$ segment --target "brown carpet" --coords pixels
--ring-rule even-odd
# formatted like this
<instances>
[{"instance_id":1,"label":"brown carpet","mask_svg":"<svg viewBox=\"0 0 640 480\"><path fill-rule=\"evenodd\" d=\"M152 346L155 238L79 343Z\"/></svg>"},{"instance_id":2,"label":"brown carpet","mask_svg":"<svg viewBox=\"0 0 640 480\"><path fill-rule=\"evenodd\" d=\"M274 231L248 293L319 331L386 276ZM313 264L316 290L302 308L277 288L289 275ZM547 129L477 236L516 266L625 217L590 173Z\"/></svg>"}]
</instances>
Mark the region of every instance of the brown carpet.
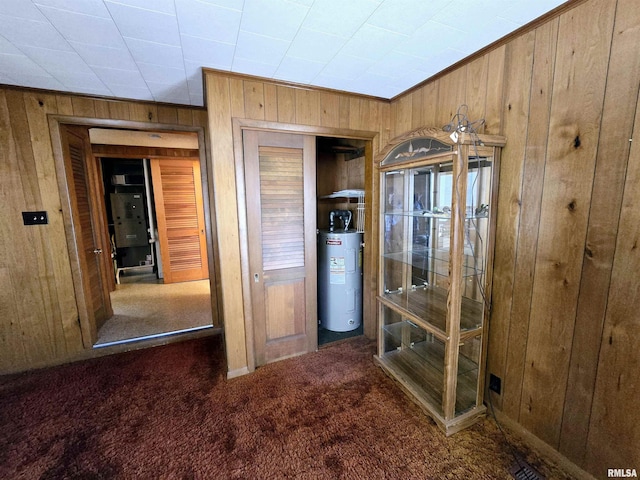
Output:
<instances>
[{"instance_id":1,"label":"brown carpet","mask_svg":"<svg viewBox=\"0 0 640 480\"><path fill-rule=\"evenodd\" d=\"M360 336L307 355L268 365L247 376L226 381L221 336L217 336L133 352L23 374L0 377L0 479L202 478L214 479L508 479L513 459L495 424L488 419L447 439L373 362L374 344ZM522 452L530 463L549 478L568 478L527 452Z\"/></svg>"}]
</instances>

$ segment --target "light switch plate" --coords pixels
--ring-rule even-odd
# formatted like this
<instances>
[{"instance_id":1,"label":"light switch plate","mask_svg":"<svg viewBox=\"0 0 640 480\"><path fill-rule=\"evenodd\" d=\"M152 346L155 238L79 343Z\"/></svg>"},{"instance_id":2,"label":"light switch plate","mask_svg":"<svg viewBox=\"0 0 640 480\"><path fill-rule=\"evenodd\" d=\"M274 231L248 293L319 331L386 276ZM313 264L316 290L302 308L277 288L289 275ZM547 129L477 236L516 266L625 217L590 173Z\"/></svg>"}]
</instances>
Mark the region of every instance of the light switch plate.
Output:
<instances>
[{"instance_id":1,"label":"light switch plate","mask_svg":"<svg viewBox=\"0 0 640 480\"><path fill-rule=\"evenodd\" d=\"M39 225L48 224L48 217L46 211L33 211L29 212L22 212L23 219L24 225Z\"/></svg>"}]
</instances>

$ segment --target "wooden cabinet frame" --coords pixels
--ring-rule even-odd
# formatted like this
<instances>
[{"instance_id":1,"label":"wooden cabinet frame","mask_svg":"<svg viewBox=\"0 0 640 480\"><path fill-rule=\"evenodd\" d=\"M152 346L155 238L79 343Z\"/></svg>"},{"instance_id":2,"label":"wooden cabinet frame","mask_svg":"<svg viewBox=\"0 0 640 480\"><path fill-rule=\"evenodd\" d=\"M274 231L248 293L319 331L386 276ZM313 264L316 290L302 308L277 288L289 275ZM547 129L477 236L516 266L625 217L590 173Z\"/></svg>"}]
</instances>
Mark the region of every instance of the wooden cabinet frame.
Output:
<instances>
[{"instance_id":1,"label":"wooden cabinet frame","mask_svg":"<svg viewBox=\"0 0 640 480\"><path fill-rule=\"evenodd\" d=\"M378 294L379 314L377 363L430 415L448 436L474 423L486 410L483 401L485 366L491 293L491 287L500 149L505 143L504 137L457 132L456 136L438 129L420 128L394 139L378 156L375 163L380 177L380 197ZM448 241L440 258L440 272L433 269L422 283L414 278L416 252L432 259L438 249L433 234L421 251L413 237L417 218L428 218L429 232L434 232L434 225L446 228L441 235ZM429 188L430 208L416 208L415 177L426 172L435 179ZM451 176L447 210L443 211L438 207L436 183L445 170ZM468 203L467 191L468 177L473 178L478 197L484 188L482 199L492 207ZM471 232L486 232L486 246L481 250L470 245ZM491 183L483 176L490 166ZM474 168L474 177L469 174L470 162ZM472 278L465 287L465 278ZM477 222L484 222L480 230Z\"/></svg>"}]
</instances>

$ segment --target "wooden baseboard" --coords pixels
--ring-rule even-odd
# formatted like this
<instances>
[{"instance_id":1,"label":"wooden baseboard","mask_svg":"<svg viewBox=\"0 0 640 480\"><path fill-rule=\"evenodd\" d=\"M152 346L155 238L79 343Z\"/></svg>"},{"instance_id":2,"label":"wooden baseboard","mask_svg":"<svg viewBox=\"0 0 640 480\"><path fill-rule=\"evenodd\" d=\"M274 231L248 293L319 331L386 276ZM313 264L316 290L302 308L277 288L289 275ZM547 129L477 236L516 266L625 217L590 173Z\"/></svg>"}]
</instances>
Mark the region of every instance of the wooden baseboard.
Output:
<instances>
[{"instance_id":1,"label":"wooden baseboard","mask_svg":"<svg viewBox=\"0 0 640 480\"><path fill-rule=\"evenodd\" d=\"M247 368L246 366L239 369L231 370L227 372L227 380L242 376L251 373L248 367Z\"/></svg>"},{"instance_id":2,"label":"wooden baseboard","mask_svg":"<svg viewBox=\"0 0 640 480\"><path fill-rule=\"evenodd\" d=\"M4 370L0 370L0 376L5 375L23 373L40 369L53 367L76 362L89 360L106 356L176 343L189 340L211 336L220 335L224 332L221 327L215 327L173 334L170 333L164 336L114 345L113 346L95 347L88 348L72 354L53 359L49 359L39 362L35 362L28 365L15 365L8 369Z\"/></svg>"},{"instance_id":3,"label":"wooden baseboard","mask_svg":"<svg viewBox=\"0 0 640 480\"><path fill-rule=\"evenodd\" d=\"M494 414L495 418L500 425L510 433L519 439L533 450L540 454L540 456L555 464L558 468L577 479L582 480L596 480L596 478L589 473L585 471L551 446L540 439L516 422L497 410L493 411L489 410L488 414Z\"/></svg>"}]
</instances>

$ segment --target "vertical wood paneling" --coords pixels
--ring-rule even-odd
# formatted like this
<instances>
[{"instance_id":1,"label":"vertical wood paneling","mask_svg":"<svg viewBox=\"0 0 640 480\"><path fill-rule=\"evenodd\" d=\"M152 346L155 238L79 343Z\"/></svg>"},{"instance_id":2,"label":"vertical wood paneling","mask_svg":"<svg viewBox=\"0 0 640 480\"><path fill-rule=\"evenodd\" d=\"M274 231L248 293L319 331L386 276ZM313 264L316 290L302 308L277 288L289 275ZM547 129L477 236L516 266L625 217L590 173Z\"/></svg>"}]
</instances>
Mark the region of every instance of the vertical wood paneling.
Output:
<instances>
[{"instance_id":1,"label":"vertical wood paneling","mask_svg":"<svg viewBox=\"0 0 640 480\"><path fill-rule=\"evenodd\" d=\"M467 116L472 120L485 118L485 112L487 93L488 63L489 57L485 55L468 64L467 71L465 102L468 107ZM484 126L479 126L478 133L484 133Z\"/></svg>"},{"instance_id":2,"label":"vertical wood paneling","mask_svg":"<svg viewBox=\"0 0 640 480\"><path fill-rule=\"evenodd\" d=\"M95 114L96 118L108 119L110 115L109 112L109 103L104 100L94 100Z\"/></svg>"},{"instance_id":3,"label":"vertical wood paneling","mask_svg":"<svg viewBox=\"0 0 640 480\"><path fill-rule=\"evenodd\" d=\"M434 82L430 82L421 89L422 93L422 114L423 126L432 126L436 127L441 126L436 123L438 97L439 91L439 80L435 80Z\"/></svg>"},{"instance_id":4,"label":"vertical wood paneling","mask_svg":"<svg viewBox=\"0 0 640 480\"><path fill-rule=\"evenodd\" d=\"M578 464L584 461L594 385L611 276L611 272L618 228L618 216L621 206L623 190L611 187L624 184L627 164L633 132L634 107L638 98L640 70L640 10L632 0L619 1L614 29L599 140L587 235L576 322L560 443L560 451Z\"/></svg>"},{"instance_id":5,"label":"vertical wood paneling","mask_svg":"<svg viewBox=\"0 0 640 480\"><path fill-rule=\"evenodd\" d=\"M153 105L146 104L140 103L129 103L129 116L130 120L134 121L149 122L157 122L158 118L157 107Z\"/></svg>"},{"instance_id":6,"label":"vertical wood paneling","mask_svg":"<svg viewBox=\"0 0 640 480\"><path fill-rule=\"evenodd\" d=\"M372 146L374 151L378 151L389 142L388 134L389 136L389 113L390 109L388 104L384 104L380 102L372 102L370 104L370 125L382 125L387 126L373 139ZM370 178L369 176L365 176L365 178Z\"/></svg>"},{"instance_id":7,"label":"vertical wood paneling","mask_svg":"<svg viewBox=\"0 0 640 480\"><path fill-rule=\"evenodd\" d=\"M265 120L264 95L264 90L262 82L244 80L243 85L245 117L260 120Z\"/></svg>"},{"instance_id":8,"label":"vertical wood paneling","mask_svg":"<svg viewBox=\"0 0 640 480\"><path fill-rule=\"evenodd\" d=\"M229 372L236 375L247 371L247 353L245 340L244 309L242 295L241 262L239 244L239 230L232 128L232 92L230 79L221 76L205 75L208 106L209 129L216 134L210 136L211 169L214 182L214 197L216 209L217 230L221 233L218 237L220 276L224 279L222 291L222 300L225 318L225 339L228 368ZM242 95L242 88L235 88L234 93Z\"/></svg>"},{"instance_id":9,"label":"vertical wood paneling","mask_svg":"<svg viewBox=\"0 0 640 480\"><path fill-rule=\"evenodd\" d=\"M32 282L25 282L24 287L28 293L25 297L24 310L32 310L24 312L29 320L29 324L22 324L27 331L38 332L39 341L52 343L43 351L59 357L66 353L66 343L62 328L60 328L61 316L59 305L57 301L57 286L54 281L52 261L49 249L49 240L45 226L27 229L21 226L26 238L26 246L20 259L27 265L21 266L25 275L24 280L28 280L28 265L39 265L40 275ZM16 156L22 181L22 190L28 207L38 210L45 207L41 192L40 181L42 170L37 167L36 154L40 152L35 148L29 134L29 125L24 93L16 92L7 92L7 102L12 125L15 130L14 139L16 147ZM24 349L37 357L41 352L35 352L30 349ZM33 301L32 309L27 305Z\"/></svg>"},{"instance_id":10,"label":"vertical wood paneling","mask_svg":"<svg viewBox=\"0 0 640 480\"><path fill-rule=\"evenodd\" d=\"M72 106L74 115L79 116L94 117L96 116L95 105L94 100L89 98L81 97L71 97Z\"/></svg>"},{"instance_id":11,"label":"vertical wood paneling","mask_svg":"<svg viewBox=\"0 0 640 480\"><path fill-rule=\"evenodd\" d=\"M374 151L378 152L381 147L375 142L365 145L365 160L364 164L365 176L365 183L368 179L371 184L365 184L365 225L364 241L369 253L364 255L363 270L363 292L374 292L369 295L363 295L363 318L377 318L377 303L376 299L378 262L379 254L377 238L379 215L379 174L373 163ZM364 334L370 338L377 338L377 322L364 322ZM391 109L385 108L383 112L378 111L379 125L387 125ZM389 133L382 133L380 137L385 136ZM388 144L386 138L384 144ZM386 132L390 131L387 127Z\"/></svg>"},{"instance_id":12,"label":"vertical wood paneling","mask_svg":"<svg viewBox=\"0 0 640 480\"><path fill-rule=\"evenodd\" d=\"M319 92L314 90L297 89L295 90L296 114L296 123L303 125L320 125L320 105Z\"/></svg>"},{"instance_id":13,"label":"vertical wood paneling","mask_svg":"<svg viewBox=\"0 0 640 480\"><path fill-rule=\"evenodd\" d=\"M364 99L361 110L361 116L358 129L363 130L367 130L371 125L375 125L375 118L377 118L377 111L376 107L377 101L366 99Z\"/></svg>"},{"instance_id":14,"label":"vertical wood paneling","mask_svg":"<svg viewBox=\"0 0 640 480\"><path fill-rule=\"evenodd\" d=\"M640 143L636 139L640 139L640 103L637 102L632 147L628 164L612 272L601 346L585 462L590 471L603 473L613 465L628 465L633 468L640 464L640 424L638 410L638 400L640 396L640 383L637 378L640 367L640 355L638 347L640 336L640 291L638 287L638 273L640 269L640 187Z\"/></svg>"},{"instance_id":15,"label":"vertical wood paneling","mask_svg":"<svg viewBox=\"0 0 640 480\"><path fill-rule=\"evenodd\" d=\"M177 124L178 122L178 117L176 108L172 107L164 106L158 106L158 120L160 123Z\"/></svg>"},{"instance_id":16,"label":"vertical wood paneling","mask_svg":"<svg viewBox=\"0 0 640 480\"><path fill-rule=\"evenodd\" d=\"M553 87L547 162L546 163L530 322L537 327L531 330L528 336L520 418L522 425L554 448L558 447L575 319L591 194L610 46L615 4L607 0L594 1L575 8L560 17L557 54Z\"/></svg>"},{"instance_id":17,"label":"vertical wood paneling","mask_svg":"<svg viewBox=\"0 0 640 480\"><path fill-rule=\"evenodd\" d=\"M270 121L277 121L278 117L278 109L277 90L277 86L273 84L264 84L264 91L265 120Z\"/></svg>"},{"instance_id":18,"label":"vertical wood paneling","mask_svg":"<svg viewBox=\"0 0 640 480\"><path fill-rule=\"evenodd\" d=\"M17 300L15 296L19 289L13 282L12 265L6 265L4 261L0 260L0 284L2 287L0 290L0 365L24 365L26 361L26 355L22 338L22 330L20 324L20 313L17 307ZM8 224L3 217L0 226L0 243L5 244L6 240ZM4 196L0 196L0 199L5 200Z\"/></svg>"},{"instance_id":19,"label":"vertical wood paneling","mask_svg":"<svg viewBox=\"0 0 640 480\"><path fill-rule=\"evenodd\" d=\"M12 141L15 147L15 155L17 159L16 166L20 174L22 190L25 200L25 207L36 210L42 205L40 191L38 187L37 176L31 173L36 172L35 160L29 136L24 134L29 131L23 92L16 91L7 91L6 96L7 105L11 126L14 132Z\"/></svg>"},{"instance_id":20,"label":"vertical wood paneling","mask_svg":"<svg viewBox=\"0 0 640 480\"><path fill-rule=\"evenodd\" d=\"M412 106L411 115L411 130L421 127L425 126L424 120L424 116L423 99L424 89L418 89L410 94L409 96L411 99Z\"/></svg>"},{"instance_id":21,"label":"vertical wood paneling","mask_svg":"<svg viewBox=\"0 0 640 480\"><path fill-rule=\"evenodd\" d=\"M334 126L339 124L339 119L340 111L339 106L340 104L338 95L327 92L320 92L320 125L329 127Z\"/></svg>"},{"instance_id":22,"label":"vertical wood paneling","mask_svg":"<svg viewBox=\"0 0 640 480\"><path fill-rule=\"evenodd\" d=\"M466 81L466 72L467 66L464 65L458 69L451 72L439 80L439 90L436 120L438 126L446 125L450 122L460 106L465 103Z\"/></svg>"},{"instance_id":23,"label":"vertical wood paneling","mask_svg":"<svg viewBox=\"0 0 640 480\"><path fill-rule=\"evenodd\" d=\"M505 83L503 123L503 133L507 138L507 143L503 149L499 190L496 239L496 245L502 246L495 252L493 276L492 319L489 338L490 356L488 365L491 372L505 379L509 332L509 328L513 328L509 321L513 297L513 280L516 258L518 228L520 219L522 179L526 136L526 130L529 112L529 99L535 34L532 32L515 40L508 45L505 60ZM502 397L493 396L496 405L502 408L502 401L507 402L514 386L506 381Z\"/></svg>"},{"instance_id":24,"label":"vertical wood paneling","mask_svg":"<svg viewBox=\"0 0 640 480\"><path fill-rule=\"evenodd\" d=\"M638 410L633 401L640 395L635 377L639 366L637 318L637 256L638 146L626 160L622 139L633 120L638 73L637 9L633 0L587 0L563 14L559 32L557 19L536 28L533 73L529 86L525 76L519 88L525 93L530 88L529 111L521 126L502 97L515 99L516 79L511 79L516 39L488 53L485 108L486 132L507 135L507 144L502 161L498 233L507 224L504 242L497 242L489 368L496 357L502 358L504 407L516 421L600 477L604 468L638 463ZM132 110L127 102L82 99L67 95L51 96L42 109L26 94L28 126L23 133L13 123L3 90L0 96L2 199L0 238L5 255L0 260L0 279L10 271L12 292L2 293L2 300L11 299L16 291L35 291L41 299L52 295L42 293L38 279L54 269L56 284L67 275L57 261L42 269L34 264L52 254L53 241L48 245L34 236L34 248L11 240L26 227L9 213L37 203L33 187L41 191L41 205L52 205L54 194L49 191L46 169L37 162L53 162L37 136L48 112L71 116L92 102L97 116L128 120ZM306 109L289 86L264 85L265 119L289 123L316 121L317 125L348 128L352 125L381 132L374 142L375 151L385 145L390 137L410 129L421 115L424 125L447 124L461 103L482 104L482 92L474 82L474 66L464 66L389 104L362 100L360 120L352 116L350 95L319 93L317 113ZM233 113L245 119L244 93L229 88L230 79L207 75L208 122L217 135L210 145L215 157L211 163L218 220L224 222L224 235L220 235L227 328L227 343L231 359L245 357L244 326L236 320L243 318L240 290L237 210L230 119ZM11 351L0 353L1 367L45 364L58 355L40 341L51 333L45 328L40 335L6 318L4 305L0 328L0 348L10 344ZM25 134L32 136L37 179L22 176L16 153L29 142L13 138ZM193 125L201 114L186 108L157 107L158 121ZM587 294L604 286L607 268L611 274L607 297ZM622 214L616 210L621 198L623 170L627 174ZM495 345L494 329L510 347L508 353ZM22 322L24 305L18 300L11 305ZM521 156L507 154L512 144L525 153ZM523 391L522 402L512 393L519 388ZM58 299L63 318L69 309ZM611 9L618 7L615 30ZM503 185L519 185L521 190L508 187L503 197ZM66 296L61 285L57 285L59 298ZM588 442L583 427L588 416ZM613 32L612 55L607 50ZM620 229L610 227L620 217ZM527 351L525 366L520 346ZM299 105L304 121L296 118ZM376 178L368 187L376 192ZM501 277L505 288L495 288ZM45 231L55 232L53 221ZM598 354L597 378L593 368ZM367 203L375 209L376 197ZM425 108L418 110L419 96ZM581 145L573 148L577 136ZM22 263L25 257L35 265Z\"/></svg>"},{"instance_id":25,"label":"vertical wood paneling","mask_svg":"<svg viewBox=\"0 0 640 480\"><path fill-rule=\"evenodd\" d=\"M207 131L208 120L208 116L206 110L199 109L197 110L192 110L193 126L201 127Z\"/></svg>"},{"instance_id":26,"label":"vertical wood paneling","mask_svg":"<svg viewBox=\"0 0 640 480\"><path fill-rule=\"evenodd\" d=\"M339 109L340 111L338 128L349 128L350 114L350 98L345 95L340 95L339 102Z\"/></svg>"},{"instance_id":27,"label":"vertical wood paneling","mask_svg":"<svg viewBox=\"0 0 640 480\"><path fill-rule=\"evenodd\" d=\"M73 111L72 98L71 96L63 95L57 95L56 97L57 109L57 113L61 115L73 115Z\"/></svg>"},{"instance_id":28,"label":"vertical wood paneling","mask_svg":"<svg viewBox=\"0 0 640 480\"><path fill-rule=\"evenodd\" d=\"M359 129L362 120L364 105L365 101L363 99L354 97L349 99L349 128L354 129Z\"/></svg>"},{"instance_id":29,"label":"vertical wood paneling","mask_svg":"<svg viewBox=\"0 0 640 480\"><path fill-rule=\"evenodd\" d=\"M412 122L412 94L410 94L399 98L397 101L392 104L391 109L392 124L393 128L392 133L392 139L407 131L411 130Z\"/></svg>"},{"instance_id":30,"label":"vertical wood paneling","mask_svg":"<svg viewBox=\"0 0 640 480\"><path fill-rule=\"evenodd\" d=\"M530 97L528 104L528 119L523 119L526 126L526 141L524 151L524 164L519 225L517 235L517 259L513 276L513 282L509 334L506 340L508 351L504 375L506 388L504 394L503 411L512 418L518 418L520 409L522 382L528 333L540 214L549 123L549 115L557 38L558 20L547 23L534 33L535 43L533 54L525 68L530 69L533 61L533 72L527 75L523 85L532 85L526 95ZM516 144L518 138L517 131L518 125L511 122L513 128L510 133ZM510 116L505 111L505 120Z\"/></svg>"},{"instance_id":31,"label":"vertical wood paneling","mask_svg":"<svg viewBox=\"0 0 640 480\"><path fill-rule=\"evenodd\" d=\"M506 48L506 44L495 49L488 53L487 95L485 106L485 133L490 134L497 134L501 133L502 121L504 84L506 76L504 70Z\"/></svg>"},{"instance_id":32,"label":"vertical wood paneling","mask_svg":"<svg viewBox=\"0 0 640 480\"><path fill-rule=\"evenodd\" d=\"M227 102L230 103L231 113L232 117L239 118L245 118L246 114L245 112L244 89L243 80L236 78L231 78L229 81L229 87L230 93Z\"/></svg>"},{"instance_id":33,"label":"vertical wood paneling","mask_svg":"<svg viewBox=\"0 0 640 480\"><path fill-rule=\"evenodd\" d=\"M3 138L2 144L3 152L2 157L3 181L8 187L3 193L3 206L21 206L17 209L3 208L3 233L2 238L5 243L3 250L13 277L13 298L18 316L14 319L2 319L6 322L18 321L21 337L28 336L30 343L24 345L24 362L37 364L48 358L54 358L58 352L66 346L63 339L61 344L55 342L56 336L52 336L50 321L46 314L50 306L45 304L50 292L41 290L42 284L38 274L34 279L31 275L32 266L36 265L40 256L39 245L34 243L35 238L46 233L46 226L31 226L28 231L22 223L21 210L33 209L38 210L42 204L36 176L33 153L28 144L28 126L22 92L8 90L3 97L0 106L0 113ZM10 324L8 330L15 331Z\"/></svg>"},{"instance_id":34,"label":"vertical wood paneling","mask_svg":"<svg viewBox=\"0 0 640 480\"><path fill-rule=\"evenodd\" d=\"M3 186L0 190L0 223L0 245L7 247L2 250L6 253L0 256L0 278L2 287L0 291L0 358L2 365L23 365L28 361L23 342L22 313L19 308L20 283L22 280L22 272L17 269L16 260L20 252L8 247L16 243L15 232L22 228L19 216L13 211L12 206L21 204L25 201L21 192L20 171L15 165L15 151L11 121L4 91L0 91L0 176Z\"/></svg>"},{"instance_id":35,"label":"vertical wood paneling","mask_svg":"<svg viewBox=\"0 0 640 480\"><path fill-rule=\"evenodd\" d=\"M360 120L358 123L358 130L365 130L369 129L371 125L375 125L374 120L377 116L377 111L375 107L378 102L373 100L363 99L360 112Z\"/></svg>"},{"instance_id":36,"label":"vertical wood paneling","mask_svg":"<svg viewBox=\"0 0 640 480\"><path fill-rule=\"evenodd\" d=\"M179 125L192 126L193 124L193 112L191 109L183 108L177 108L178 123Z\"/></svg>"},{"instance_id":37,"label":"vertical wood paneling","mask_svg":"<svg viewBox=\"0 0 640 480\"><path fill-rule=\"evenodd\" d=\"M295 90L293 89L282 86L277 86L278 116L278 122L285 123L296 123L296 105Z\"/></svg>"},{"instance_id":38,"label":"vertical wood paneling","mask_svg":"<svg viewBox=\"0 0 640 480\"><path fill-rule=\"evenodd\" d=\"M130 120L130 114L129 107L128 103L124 102L116 101L109 101L109 114L111 119Z\"/></svg>"},{"instance_id":39,"label":"vertical wood paneling","mask_svg":"<svg viewBox=\"0 0 640 480\"><path fill-rule=\"evenodd\" d=\"M50 300L54 314L52 321L61 323L59 327L64 334L67 350L72 352L82 341L77 322L78 314L67 249L56 173L54 163L41 160L53 158L53 154L46 115L57 113L55 97L48 95L25 95L26 110L31 144L36 162L38 186L42 196L42 208L48 212L49 232L42 240L45 251L42 265L46 267L46 278L51 285L53 295Z\"/></svg>"}]
</instances>

